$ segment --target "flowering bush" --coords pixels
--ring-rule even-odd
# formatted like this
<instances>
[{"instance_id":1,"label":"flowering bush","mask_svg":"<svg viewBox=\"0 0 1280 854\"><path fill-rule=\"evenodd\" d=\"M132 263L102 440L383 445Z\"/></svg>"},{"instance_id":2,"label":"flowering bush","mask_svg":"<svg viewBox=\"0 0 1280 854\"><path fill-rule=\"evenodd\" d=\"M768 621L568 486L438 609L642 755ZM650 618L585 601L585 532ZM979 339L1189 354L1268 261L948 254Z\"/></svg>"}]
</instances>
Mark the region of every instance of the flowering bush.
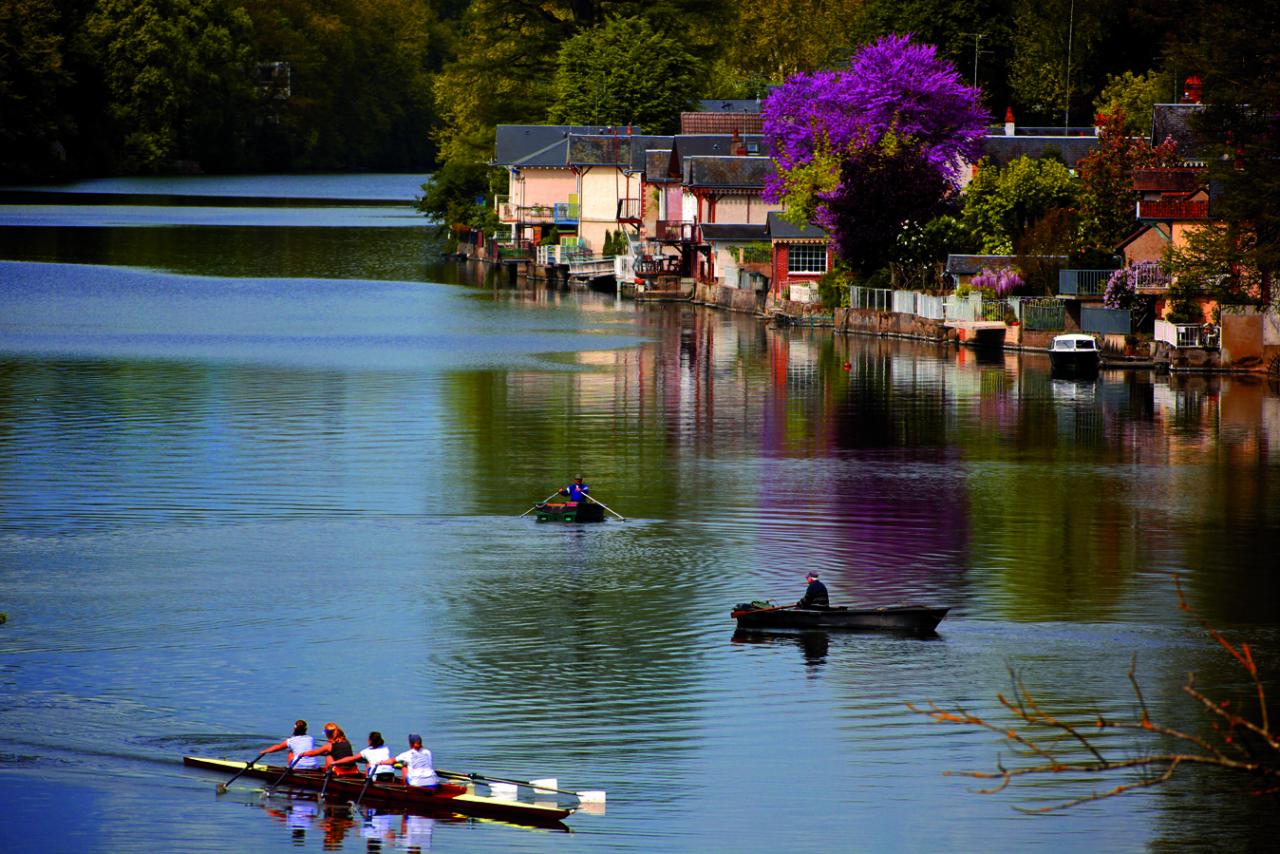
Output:
<instances>
[{"instance_id":1,"label":"flowering bush","mask_svg":"<svg viewBox=\"0 0 1280 854\"><path fill-rule=\"evenodd\" d=\"M1019 270L1009 265L994 269L990 268L984 268L972 279L972 283L975 288L990 288L997 296L1002 298L1011 294L1021 287L1024 281Z\"/></svg>"},{"instance_id":2,"label":"flowering bush","mask_svg":"<svg viewBox=\"0 0 1280 854\"><path fill-rule=\"evenodd\" d=\"M1137 288L1163 288L1169 285L1170 279L1157 262L1151 261L1141 261L1116 271L1110 276L1104 292L1104 307L1111 309L1129 309L1135 306Z\"/></svg>"}]
</instances>

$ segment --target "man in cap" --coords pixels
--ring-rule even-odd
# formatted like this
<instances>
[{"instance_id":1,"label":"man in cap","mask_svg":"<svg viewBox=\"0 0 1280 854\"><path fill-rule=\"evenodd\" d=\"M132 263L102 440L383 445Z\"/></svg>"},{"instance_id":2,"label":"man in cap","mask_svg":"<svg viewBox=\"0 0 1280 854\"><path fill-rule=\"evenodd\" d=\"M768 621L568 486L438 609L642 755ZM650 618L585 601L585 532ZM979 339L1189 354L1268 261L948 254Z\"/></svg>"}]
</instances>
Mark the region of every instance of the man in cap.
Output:
<instances>
[{"instance_id":1,"label":"man in cap","mask_svg":"<svg viewBox=\"0 0 1280 854\"><path fill-rule=\"evenodd\" d=\"M819 607L824 608L829 606L829 598L827 588L819 579L819 574L815 571L811 571L806 575L807 587L804 595L797 603L797 607Z\"/></svg>"},{"instance_id":2,"label":"man in cap","mask_svg":"<svg viewBox=\"0 0 1280 854\"><path fill-rule=\"evenodd\" d=\"M561 489L560 494L568 496L570 501L581 501L585 500L590 487L584 483L582 475L578 474L574 479L573 483Z\"/></svg>"},{"instance_id":3,"label":"man in cap","mask_svg":"<svg viewBox=\"0 0 1280 854\"><path fill-rule=\"evenodd\" d=\"M433 787L439 785L440 780L435 771L431 752L423 747L421 736L415 732L408 735L409 750L403 752L392 759L385 760L385 764L393 763L403 768L404 782L406 786L423 787Z\"/></svg>"}]
</instances>

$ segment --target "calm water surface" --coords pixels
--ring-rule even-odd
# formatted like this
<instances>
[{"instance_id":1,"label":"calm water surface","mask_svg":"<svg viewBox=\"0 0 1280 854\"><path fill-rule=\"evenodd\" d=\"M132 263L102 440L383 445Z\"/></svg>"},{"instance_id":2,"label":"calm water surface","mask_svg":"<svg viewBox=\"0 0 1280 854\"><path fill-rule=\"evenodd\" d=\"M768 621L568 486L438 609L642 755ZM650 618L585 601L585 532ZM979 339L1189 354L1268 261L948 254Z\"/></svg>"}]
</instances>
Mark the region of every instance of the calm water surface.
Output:
<instances>
[{"instance_id":1,"label":"calm water surface","mask_svg":"<svg viewBox=\"0 0 1280 854\"><path fill-rule=\"evenodd\" d=\"M604 295L496 287L480 273L444 266L428 231L407 205L421 180L410 175L132 181L0 194L0 611L0 804L0 850L29 851L779 851L1259 851L1280 829L1274 803L1233 796L1227 779L1192 771L1162 790L1040 818L1015 812L1086 791L1063 778L988 797L943 770L992 769L1002 746L992 734L932 724L903 705L931 701L996 716L1013 669L1049 707L1068 714L1131 714L1130 656L1158 718L1192 728L1200 720L1180 690L1189 669L1203 687L1231 694L1243 683L1175 602L1175 573L1201 612L1277 670L1280 393L1253 380L1108 374L1090 385L1050 381L1043 356L986 356L917 344L767 328L754 319L685 306L639 306ZM486 822L316 815L314 803L266 797L250 782L216 798L218 776L182 769L183 753L250 758L301 718L339 721L353 734L423 732L440 766L609 791L606 813L570 817L571 835ZM818 569L841 603L924 601L953 607L937 637L833 636L734 639L728 609L739 600L797 598L807 569ZM578 530L541 525L517 515L578 471L625 520Z\"/></svg>"}]
</instances>

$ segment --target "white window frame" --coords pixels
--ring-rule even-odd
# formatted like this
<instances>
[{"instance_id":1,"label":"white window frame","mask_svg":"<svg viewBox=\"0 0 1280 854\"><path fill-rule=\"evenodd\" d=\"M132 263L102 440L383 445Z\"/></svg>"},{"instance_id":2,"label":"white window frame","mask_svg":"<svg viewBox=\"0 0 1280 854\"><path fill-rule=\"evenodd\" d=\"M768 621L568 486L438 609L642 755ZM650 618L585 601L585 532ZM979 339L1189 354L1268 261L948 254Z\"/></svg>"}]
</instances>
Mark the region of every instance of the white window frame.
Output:
<instances>
[{"instance_id":1,"label":"white window frame","mask_svg":"<svg viewBox=\"0 0 1280 854\"><path fill-rule=\"evenodd\" d=\"M792 244L788 248L787 274L825 274L828 270L827 246L820 244Z\"/></svg>"}]
</instances>

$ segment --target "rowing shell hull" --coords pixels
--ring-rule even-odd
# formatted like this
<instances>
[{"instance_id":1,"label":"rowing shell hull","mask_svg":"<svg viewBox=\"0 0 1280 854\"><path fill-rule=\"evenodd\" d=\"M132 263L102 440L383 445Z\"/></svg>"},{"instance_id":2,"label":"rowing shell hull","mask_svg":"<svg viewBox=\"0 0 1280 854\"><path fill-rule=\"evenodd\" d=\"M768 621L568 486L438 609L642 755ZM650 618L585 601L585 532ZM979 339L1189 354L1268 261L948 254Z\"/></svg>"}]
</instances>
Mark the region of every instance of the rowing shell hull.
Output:
<instances>
[{"instance_id":1,"label":"rowing shell hull","mask_svg":"<svg viewBox=\"0 0 1280 854\"><path fill-rule=\"evenodd\" d=\"M950 609L911 605L866 609L832 608L822 609L736 610L731 613L741 630L807 630L894 631L924 634L932 633Z\"/></svg>"},{"instance_id":2,"label":"rowing shell hull","mask_svg":"<svg viewBox=\"0 0 1280 854\"><path fill-rule=\"evenodd\" d=\"M468 816L499 819L519 823L543 826L557 825L575 810L555 805L524 802L476 794L468 786L445 784L438 791L406 786L401 782L369 784L361 802L373 805L388 805L428 811L446 811ZM364 787L364 776L330 777L325 794L354 801ZM182 759L186 766L217 771L232 775L245 769L245 762L187 756ZM325 772L295 770L289 773L284 785L318 791L324 787ZM241 776L272 781L279 779L287 769L283 766L255 764Z\"/></svg>"}]
</instances>

